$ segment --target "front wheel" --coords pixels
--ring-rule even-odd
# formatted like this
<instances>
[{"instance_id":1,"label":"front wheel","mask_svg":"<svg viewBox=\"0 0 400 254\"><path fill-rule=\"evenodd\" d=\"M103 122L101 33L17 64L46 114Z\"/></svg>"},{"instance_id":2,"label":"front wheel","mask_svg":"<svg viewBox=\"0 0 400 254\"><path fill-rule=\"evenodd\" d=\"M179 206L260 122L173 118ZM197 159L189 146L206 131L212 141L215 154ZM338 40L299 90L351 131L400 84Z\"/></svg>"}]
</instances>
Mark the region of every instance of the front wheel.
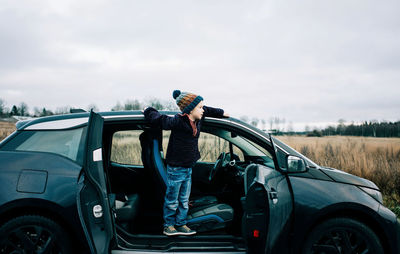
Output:
<instances>
[{"instance_id":1,"label":"front wheel","mask_svg":"<svg viewBox=\"0 0 400 254\"><path fill-rule=\"evenodd\" d=\"M61 226L52 220L42 216L34 215L27 215L14 218L4 224L0 228L0 253L32 253L67 254L72 253L70 242L67 234L61 227Z\"/></svg>"},{"instance_id":2,"label":"front wheel","mask_svg":"<svg viewBox=\"0 0 400 254\"><path fill-rule=\"evenodd\" d=\"M371 229L361 222L348 218L336 218L334 219L330 219L315 227L308 236L304 244L302 252L304 254L354 254L358 253L369 254L384 254L383 249L379 239L375 233Z\"/></svg>"}]
</instances>

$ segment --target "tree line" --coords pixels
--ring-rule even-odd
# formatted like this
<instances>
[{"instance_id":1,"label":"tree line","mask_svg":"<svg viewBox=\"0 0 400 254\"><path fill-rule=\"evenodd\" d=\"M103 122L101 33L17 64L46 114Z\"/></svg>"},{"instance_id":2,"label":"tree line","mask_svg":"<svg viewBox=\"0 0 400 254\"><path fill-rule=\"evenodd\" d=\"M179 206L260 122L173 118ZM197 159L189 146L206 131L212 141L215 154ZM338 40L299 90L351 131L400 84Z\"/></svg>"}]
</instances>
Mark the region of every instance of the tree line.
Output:
<instances>
[{"instance_id":1,"label":"tree line","mask_svg":"<svg viewBox=\"0 0 400 254\"><path fill-rule=\"evenodd\" d=\"M0 98L0 117L4 118L7 117L17 116L34 117L38 117L56 115L66 114L76 112L77 110L81 110L70 106L57 107L55 111L41 107L34 107L31 113L28 106L24 101L17 105L14 105L10 108L7 107L4 100ZM143 102L136 99L128 100L123 103L117 102L116 105L111 108L111 111L136 110L140 110L148 106L154 107L158 110L167 110L174 111L179 110L175 103L171 102L164 101L160 99L156 98L151 98ZM84 110L89 111L92 109L95 111L99 110L96 104L89 104Z\"/></svg>"},{"instance_id":2,"label":"tree line","mask_svg":"<svg viewBox=\"0 0 400 254\"><path fill-rule=\"evenodd\" d=\"M356 124L352 123L347 125L339 121L339 123L336 127L334 126L329 126L323 129L315 129L306 133L307 136L330 136L334 135L351 136L379 137L400 137L400 121L392 122L385 121L379 122L374 120L372 121L366 121L360 124Z\"/></svg>"},{"instance_id":3,"label":"tree line","mask_svg":"<svg viewBox=\"0 0 400 254\"><path fill-rule=\"evenodd\" d=\"M321 129L314 128L312 131L307 125L305 131L301 132L293 130L292 122L287 123L284 118L275 117L271 117L267 120L255 117L251 118L242 115L241 120L259 128L265 131L271 132L276 135L300 135L315 136L319 137L336 135L355 136L386 137L400 137L400 121L395 122L381 121L383 122L373 121L366 121L360 124L345 124L344 120L340 119L337 126L331 126ZM7 108L4 100L0 98L0 118L16 116L37 117L65 114L74 112L78 109L68 106L59 107L53 111L44 107L34 107L31 114L28 106L24 101L17 105L13 105L11 108ZM166 101L156 98L150 98L143 102L137 99L127 100L123 103L117 102L111 109L111 111L136 110L141 110L145 107L150 106L160 110L179 111L177 105L172 101ZM98 112L98 107L94 104L89 104L86 109L88 111L91 109Z\"/></svg>"}]
</instances>

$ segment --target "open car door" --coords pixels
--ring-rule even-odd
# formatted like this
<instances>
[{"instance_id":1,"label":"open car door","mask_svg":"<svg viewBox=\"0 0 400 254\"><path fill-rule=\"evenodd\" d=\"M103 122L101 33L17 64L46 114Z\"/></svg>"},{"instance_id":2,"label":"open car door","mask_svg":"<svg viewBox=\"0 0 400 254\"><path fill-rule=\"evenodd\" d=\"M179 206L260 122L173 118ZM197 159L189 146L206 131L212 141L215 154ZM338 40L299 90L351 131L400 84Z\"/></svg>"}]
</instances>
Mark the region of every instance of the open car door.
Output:
<instances>
[{"instance_id":1,"label":"open car door","mask_svg":"<svg viewBox=\"0 0 400 254\"><path fill-rule=\"evenodd\" d=\"M81 222L91 253L98 254L102 254L109 253L111 244L115 235L114 216L107 191L107 186L105 174L103 169L102 152L102 144L103 118L91 110L88 124L83 174L81 176L79 180L79 187L77 201L79 215Z\"/></svg>"},{"instance_id":2,"label":"open car door","mask_svg":"<svg viewBox=\"0 0 400 254\"><path fill-rule=\"evenodd\" d=\"M279 247L288 244L288 237L290 233L291 220L293 209L292 194L287 176L279 170L260 164L251 164L246 168L245 177L245 190L246 198L244 207L243 234L245 236L248 248L248 253L279 253ZM274 161L275 167L279 167L276 155L277 151L274 146Z\"/></svg>"}]
</instances>

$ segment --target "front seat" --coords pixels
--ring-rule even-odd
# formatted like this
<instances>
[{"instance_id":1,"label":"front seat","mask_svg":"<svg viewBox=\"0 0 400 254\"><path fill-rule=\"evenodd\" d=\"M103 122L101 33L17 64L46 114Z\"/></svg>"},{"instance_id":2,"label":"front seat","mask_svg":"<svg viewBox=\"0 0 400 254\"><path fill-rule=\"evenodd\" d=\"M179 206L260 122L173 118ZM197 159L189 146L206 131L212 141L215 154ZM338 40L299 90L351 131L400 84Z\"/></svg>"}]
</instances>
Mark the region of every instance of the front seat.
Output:
<instances>
[{"instance_id":1,"label":"front seat","mask_svg":"<svg viewBox=\"0 0 400 254\"><path fill-rule=\"evenodd\" d=\"M122 198L118 199L115 200L116 216L116 221L118 225L119 225L125 230L129 232L133 230L132 228L131 228L138 212L139 200L139 195L137 194L133 194L129 195Z\"/></svg>"},{"instance_id":2,"label":"front seat","mask_svg":"<svg viewBox=\"0 0 400 254\"><path fill-rule=\"evenodd\" d=\"M198 197L190 201L190 205L187 220L188 226L199 232L213 231L219 229L224 229L229 225L233 218L233 208L226 204L218 204L215 196L204 196L202 197ZM162 157L160 151L162 151L162 145L161 141L162 139L161 130L154 132L145 132L141 134L146 136L140 139L146 139L150 143L151 153L151 161L154 166L155 171L158 176L161 183L160 187L162 196L166 195L165 194L167 183L167 171ZM144 151L143 146L142 151L144 155L148 154L150 153Z\"/></svg>"}]
</instances>

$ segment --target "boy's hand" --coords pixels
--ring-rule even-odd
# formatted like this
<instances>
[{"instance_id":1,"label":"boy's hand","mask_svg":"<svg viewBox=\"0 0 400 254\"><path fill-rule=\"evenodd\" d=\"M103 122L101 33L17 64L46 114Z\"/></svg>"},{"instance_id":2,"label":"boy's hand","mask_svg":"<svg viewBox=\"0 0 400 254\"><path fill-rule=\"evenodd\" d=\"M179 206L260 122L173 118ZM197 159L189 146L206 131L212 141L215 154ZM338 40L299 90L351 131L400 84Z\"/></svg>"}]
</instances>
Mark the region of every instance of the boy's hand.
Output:
<instances>
[{"instance_id":1,"label":"boy's hand","mask_svg":"<svg viewBox=\"0 0 400 254\"><path fill-rule=\"evenodd\" d=\"M230 117L229 114L224 112L223 117L229 118Z\"/></svg>"}]
</instances>

